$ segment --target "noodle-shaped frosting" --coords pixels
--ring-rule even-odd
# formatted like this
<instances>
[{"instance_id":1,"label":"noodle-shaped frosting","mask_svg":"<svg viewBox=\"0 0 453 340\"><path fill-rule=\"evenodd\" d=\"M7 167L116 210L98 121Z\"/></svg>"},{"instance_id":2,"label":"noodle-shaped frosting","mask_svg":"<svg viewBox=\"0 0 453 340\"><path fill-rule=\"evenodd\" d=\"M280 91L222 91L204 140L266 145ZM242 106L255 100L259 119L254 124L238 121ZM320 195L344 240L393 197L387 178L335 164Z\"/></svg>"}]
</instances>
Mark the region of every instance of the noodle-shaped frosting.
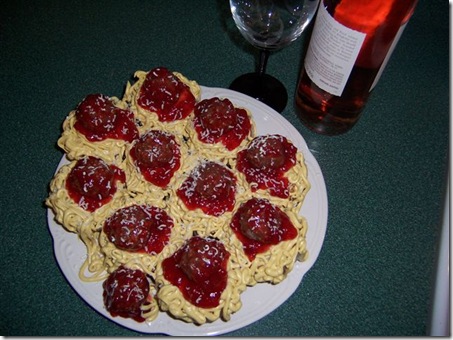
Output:
<instances>
[{"instance_id":1,"label":"noodle-shaped frosting","mask_svg":"<svg viewBox=\"0 0 453 340\"><path fill-rule=\"evenodd\" d=\"M241 160L234 158L230 163L232 168L241 169L238 173L238 178L242 184L246 186L248 190L278 205L283 207L287 210L291 210L297 213L300 211L304 199L310 188L310 184L308 180L308 175L303 154L297 150L290 140L278 135L266 135L264 136L258 136L250 143L247 149L240 150L241 154ZM266 143L265 141L273 138L282 140L287 146L293 150L293 156L285 155L286 160L281 160L281 167L277 168L278 172L284 166L285 172L279 176L267 178L266 171L270 170L263 166L264 170L260 169L248 169L246 152L250 149L254 142ZM262 145L259 148L261 157L266 154ZM273 192L274 186L281 191L277 194ZM283 191L284 186L283 181L287 181L287 187ZM256 180L260 181L267 187L262 187ZM246 171L252 180L247 179ZM270 173L274 173L271 168Z\"/></svg>"},{"instance_id":2,"label":"noodle-shaped frosting","mask_svg":"<svg viewBox=\"0 0 453 340\"><path fill-rule=\"evenodd\" d=\"M280 206L286 210L292 211L296 213L300 212L304 199L311 186L308 178L307 169L304 162L304 158L302 153L298 151L296 154L296 163L285 174L286 179L287 177L289 183L288 188L289 193L288 198L283 198L277 197L271 194L268 189L256 189L256 184L247 182L245 175L238 171L237 174L238 179L242 185L248 188L247 190L253 191L253 195L268 199L270 201L275 204ZM235 163L232 163L232 167L235 167Z\"/></svg>"},{"instance_id":3,"label":"noodle-shaped frosting","mask_svg":"<svg viewBox=\"0 0 453 340\"><path fill-rule=\"evenodd\" d=\"M142 316L145 320L148 323L153 321L158 317L160 312L159 307L157 300L154 299L150 302L148 302L141 306L142 314Z\"/></svg>"},{"instance_id":4,"label":"noodle-shaped frosting","mask_svg":"<svg viewBox=\"0 0 453 340\"><path fill-rule=\"evenodd\" d=\"M307 229L307 224L305 218L298 216L291 212L286 212L295 226L297 226L299 234L297 238L279 243L279 244L271 247L267 252L257 255L251 263L250 268L252 280L248 285L253 285L262 282L269 282L273 284L277 284L284 280L291 271L298 260L302 261L306 259L308 255L306 244L305 236Z\"/></svg>"},{"instance_id":5,"label":"noodle-shaped frosting","mask_svg":"<svg viewBox=\"0 0 453 340\"><path fill-rule=\"evenodd\" d=\"M87 251L87 256L79 270L79 279L84 282L96 282L105 279L108 275L108 260L101 251L100 248L99 238L100 232L98 231L94 231L90 229L85 227L78 233L80 240L85 244Z\"/></svg>"}]
</instances>

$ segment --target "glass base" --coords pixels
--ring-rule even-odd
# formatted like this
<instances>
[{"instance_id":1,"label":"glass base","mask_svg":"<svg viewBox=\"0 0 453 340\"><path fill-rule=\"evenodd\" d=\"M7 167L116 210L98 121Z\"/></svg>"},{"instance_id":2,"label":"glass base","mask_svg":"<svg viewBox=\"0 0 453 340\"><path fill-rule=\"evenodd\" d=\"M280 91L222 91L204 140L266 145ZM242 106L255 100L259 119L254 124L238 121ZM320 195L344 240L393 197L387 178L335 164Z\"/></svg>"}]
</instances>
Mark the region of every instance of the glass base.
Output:
<instances>
[{"instance_id":1,"label":"glass base","mask_svg":"<svg viewBox=\"0 0 453 340\"><path fill-rule=\"evenodd\" d=\"M275 110L280 113L285 109L288 99L288 95L285 87L279 80L267 74L249 73L240 76L233 81L229 87L231 89L250 96L266 104Z\"/></svg>"}]
</instances>

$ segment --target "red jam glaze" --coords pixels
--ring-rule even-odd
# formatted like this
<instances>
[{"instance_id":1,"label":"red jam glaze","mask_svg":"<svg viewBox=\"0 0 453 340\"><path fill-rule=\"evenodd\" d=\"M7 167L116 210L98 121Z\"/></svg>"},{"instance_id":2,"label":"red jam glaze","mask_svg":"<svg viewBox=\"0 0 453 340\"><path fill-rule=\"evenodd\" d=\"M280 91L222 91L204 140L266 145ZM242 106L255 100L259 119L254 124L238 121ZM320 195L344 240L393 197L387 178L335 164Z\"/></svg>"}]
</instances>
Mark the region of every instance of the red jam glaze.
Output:
<instances>
[{"instance_id":1,"label":"red jam glaze","mask_svg":"<svg viewBox=\"0 0 453 340\"><path fill-rule=\"evenodd\" d=\"M184 119L193 111L195 104L195 97L191 92L189 87L181 81L171 72L166 68L160 66L149 71L140 89L139 96L137 102L140 107L157 114L159 121L164 122L170 122Z\"/></svg>"},{"instance_id":2,"label":"red jam glaze","mask_svg":"<svg viewBox=\"0 0 453 340\"><path fill-rule=\"evenodd\" d=\"M145 273L139 270L135 270L120 266L118 269L111 273L107 279L103 282L103 295L104 305L108 312L114 317L119 316L125 318L131 318L138 322L142 322L145 320L142 316L140 307L147 302L151 301L152 297L149 293L149 283Z\"/></svg>"},{"instance_id":3,"label":"red jam glaze","mask_svg":"<svg viewBox=\"0 0 453 340\"><path fill-rule=\"evenodd\" d=\"M157 207L146 205L134 205L121 208L111 215L104 223L103 230L109 239L118 249L135 252L141 252L153 255L160 253L167 243L168 243L173 225L173 220L164 210Z\"/></svg>"},{"instance_id":4,"label":"red jam glaze","mask_svg":"<svg viewBox=\"0 0 453 340\"><path fill-rule=\"evenodd\" d=\"M163 188L167 186L174 174L180 168L180 159L181 155L178 143L173 135L162 131L153 130L148 132L139 138L131 149L130 154L136 165L146 180L151 183L159 187Z\"/></svg>"},{"instance_id":5,"label":"red jam glaze","mask_svg":"<svg viewBox=\"0 0 453 340\"><path fill-rule=\"evenodd\" d=\"M195 105L194 116L194 127L200 141L207 144L222 143L227 149L231 151L238 147L250 132L251 127L251 123L246 110L239 108L235 108L229 99L220 99L216 97L203 100Z\"/></svg>"},{"instance_id":6,"label":"red jam glaze","mask_svg":"<svg viewBox=\"0 0 453 340\"><path fill-rule=\"evenodd\" d=\"M88 156L78 160L75 165L71 170L67 177L65 186L70 198L82 208L87 211L92 212L96 210L111 201L113 196L117 190L116 181L124 183L126 179L125 173L116 166L107 164L101 159L92 156Z\"/></svg>"},{"instance_id":7,"label":"red jam glaze","mask_svg":"<svg viewBox=\"0 0 453 340\"><path fill-rule=\"evenodd\" d=\"M179 288L185 299L195 306L203 308L213 308L218 307L221 295L227 285L228 274L227 269L228 260L230 255L221 242L211 238L202 238L198 236L194 236L186 242L184 246L174 253L171 257L167 258L162 262L162 266L165 279L175 286Z\"/></svg>"},{"instance_id":8,"label":"red jam glaze","mask_svg":"<svg viewBox=\"0 0 453 340\"><path fill-rule=\"evenodd\" d=\"M245 175L246 179L251 185L251 189L254 193L257 189L269 190L269 194L276 197L285 198L289 197L289 180L283 175L296 164L296 158L297 148L283 136L279 135L267 135L265 136L259 136L253 139L248 148L239 152L237 156L237 163L236 168Z\"/></svg>"},{"instance_id":9,"label":"red jam glaze","mask_svg":"<svg viewBox=\"0 0 453 340\"><path fill-rule=\"evenodd\" d=\"M228 211L232 211L235 203L236 185L236 177L228 168L221 164L211 161L207 161L200 164L194 169L186 180L185 180L177 191L177 195L184 203L189 210L201 209L205 214L217 217Z\"/></svg>"},{"instance_id":10,"label":"red jam glaze","mask_svg":"<svg viewBox=\"0 0 453 340\"><path fill-rule=\"evenodd\" d=\"M257 254L265 252L272 246L286 240L297 238L298 232L287 215L280 209L265 199L253 198L242 204L234 215L231 222L230 226L243 245L244 251L249 260L253 261Z\"/></svg>"},{"instance_id":11,"label":"red jam glaze","mask_svg":"<svg viewBox=\"0 0 453 340\"><path fill-rule=\"evenodd\" d=\"M76 107L76 121L74 125L75 129L86 137L91 142L101 141L108 138L115 139L124 140L131 143L139 134L132 111L119 108L115 106L111 98L101 94L90 94Z\"/></svg>"}]
</instances>

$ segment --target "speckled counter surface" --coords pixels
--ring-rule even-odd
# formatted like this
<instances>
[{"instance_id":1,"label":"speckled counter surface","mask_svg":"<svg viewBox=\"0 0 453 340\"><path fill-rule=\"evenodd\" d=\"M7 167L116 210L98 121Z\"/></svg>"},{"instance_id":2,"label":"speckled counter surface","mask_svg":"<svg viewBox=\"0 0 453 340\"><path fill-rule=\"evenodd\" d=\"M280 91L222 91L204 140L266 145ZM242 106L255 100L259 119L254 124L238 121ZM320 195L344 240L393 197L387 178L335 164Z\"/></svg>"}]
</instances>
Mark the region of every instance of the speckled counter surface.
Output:
<instances>
[{"instance_id":1,"label":"speckled counter surface","mask_svg":"<svg viewBox=\"0 0 453 340\"><path fill-rule=\"evenodd\" d=\"M86 336L143 335L120 326L103 317L87 305L67 283L55 260L43 202L47 195L48 184L62 155L56 144L64 118L85 95L96 92L122 97L125 85L136 70L146 70L162 65L180 72L206 86L226 88L235 77L255 69L255 56L235 28L226 0L208 1L109 1L5 0L0 11L1 181L1 205L0 335ZM446 1L421 0L359 122L349 133L334 138L313 134L299 122L290 103L282 114L301 133L322 169L328 192L329 211L326 237L319 258L295 292L285 303L260 321L227 334L235 336L425 335L428 327L432 282L449 158L449 9ZM269 59L268 71L284 82L292 99L294 94L305 36Z\"/></svg>"}]
</instances>

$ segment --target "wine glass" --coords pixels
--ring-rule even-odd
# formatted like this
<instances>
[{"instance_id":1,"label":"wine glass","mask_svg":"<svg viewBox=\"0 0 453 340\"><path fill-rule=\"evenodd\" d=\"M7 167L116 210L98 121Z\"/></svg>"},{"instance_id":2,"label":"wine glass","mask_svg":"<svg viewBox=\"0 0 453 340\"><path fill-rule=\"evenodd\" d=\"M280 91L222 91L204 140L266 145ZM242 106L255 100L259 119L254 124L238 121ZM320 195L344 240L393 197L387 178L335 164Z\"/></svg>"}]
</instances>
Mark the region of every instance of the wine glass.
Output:
<instances>
[{"instance_id":1,"label":"wine glass","mask_svg":"<svg viewBox=\"0 0 453 340\"><path fill-rule=\"evenodd\" d=\"M285 47L298 38L313 18L320 0L229 0L233 19L241 34L250 44L259 49L260 53L258 68L256 72L241 75L232 82L229 88L248 95L265 103L277 111L282 112L287 105L288 96L285 86L276 78L266 73L267 62L271 52Z\"/></svg>"}]
</instances>

